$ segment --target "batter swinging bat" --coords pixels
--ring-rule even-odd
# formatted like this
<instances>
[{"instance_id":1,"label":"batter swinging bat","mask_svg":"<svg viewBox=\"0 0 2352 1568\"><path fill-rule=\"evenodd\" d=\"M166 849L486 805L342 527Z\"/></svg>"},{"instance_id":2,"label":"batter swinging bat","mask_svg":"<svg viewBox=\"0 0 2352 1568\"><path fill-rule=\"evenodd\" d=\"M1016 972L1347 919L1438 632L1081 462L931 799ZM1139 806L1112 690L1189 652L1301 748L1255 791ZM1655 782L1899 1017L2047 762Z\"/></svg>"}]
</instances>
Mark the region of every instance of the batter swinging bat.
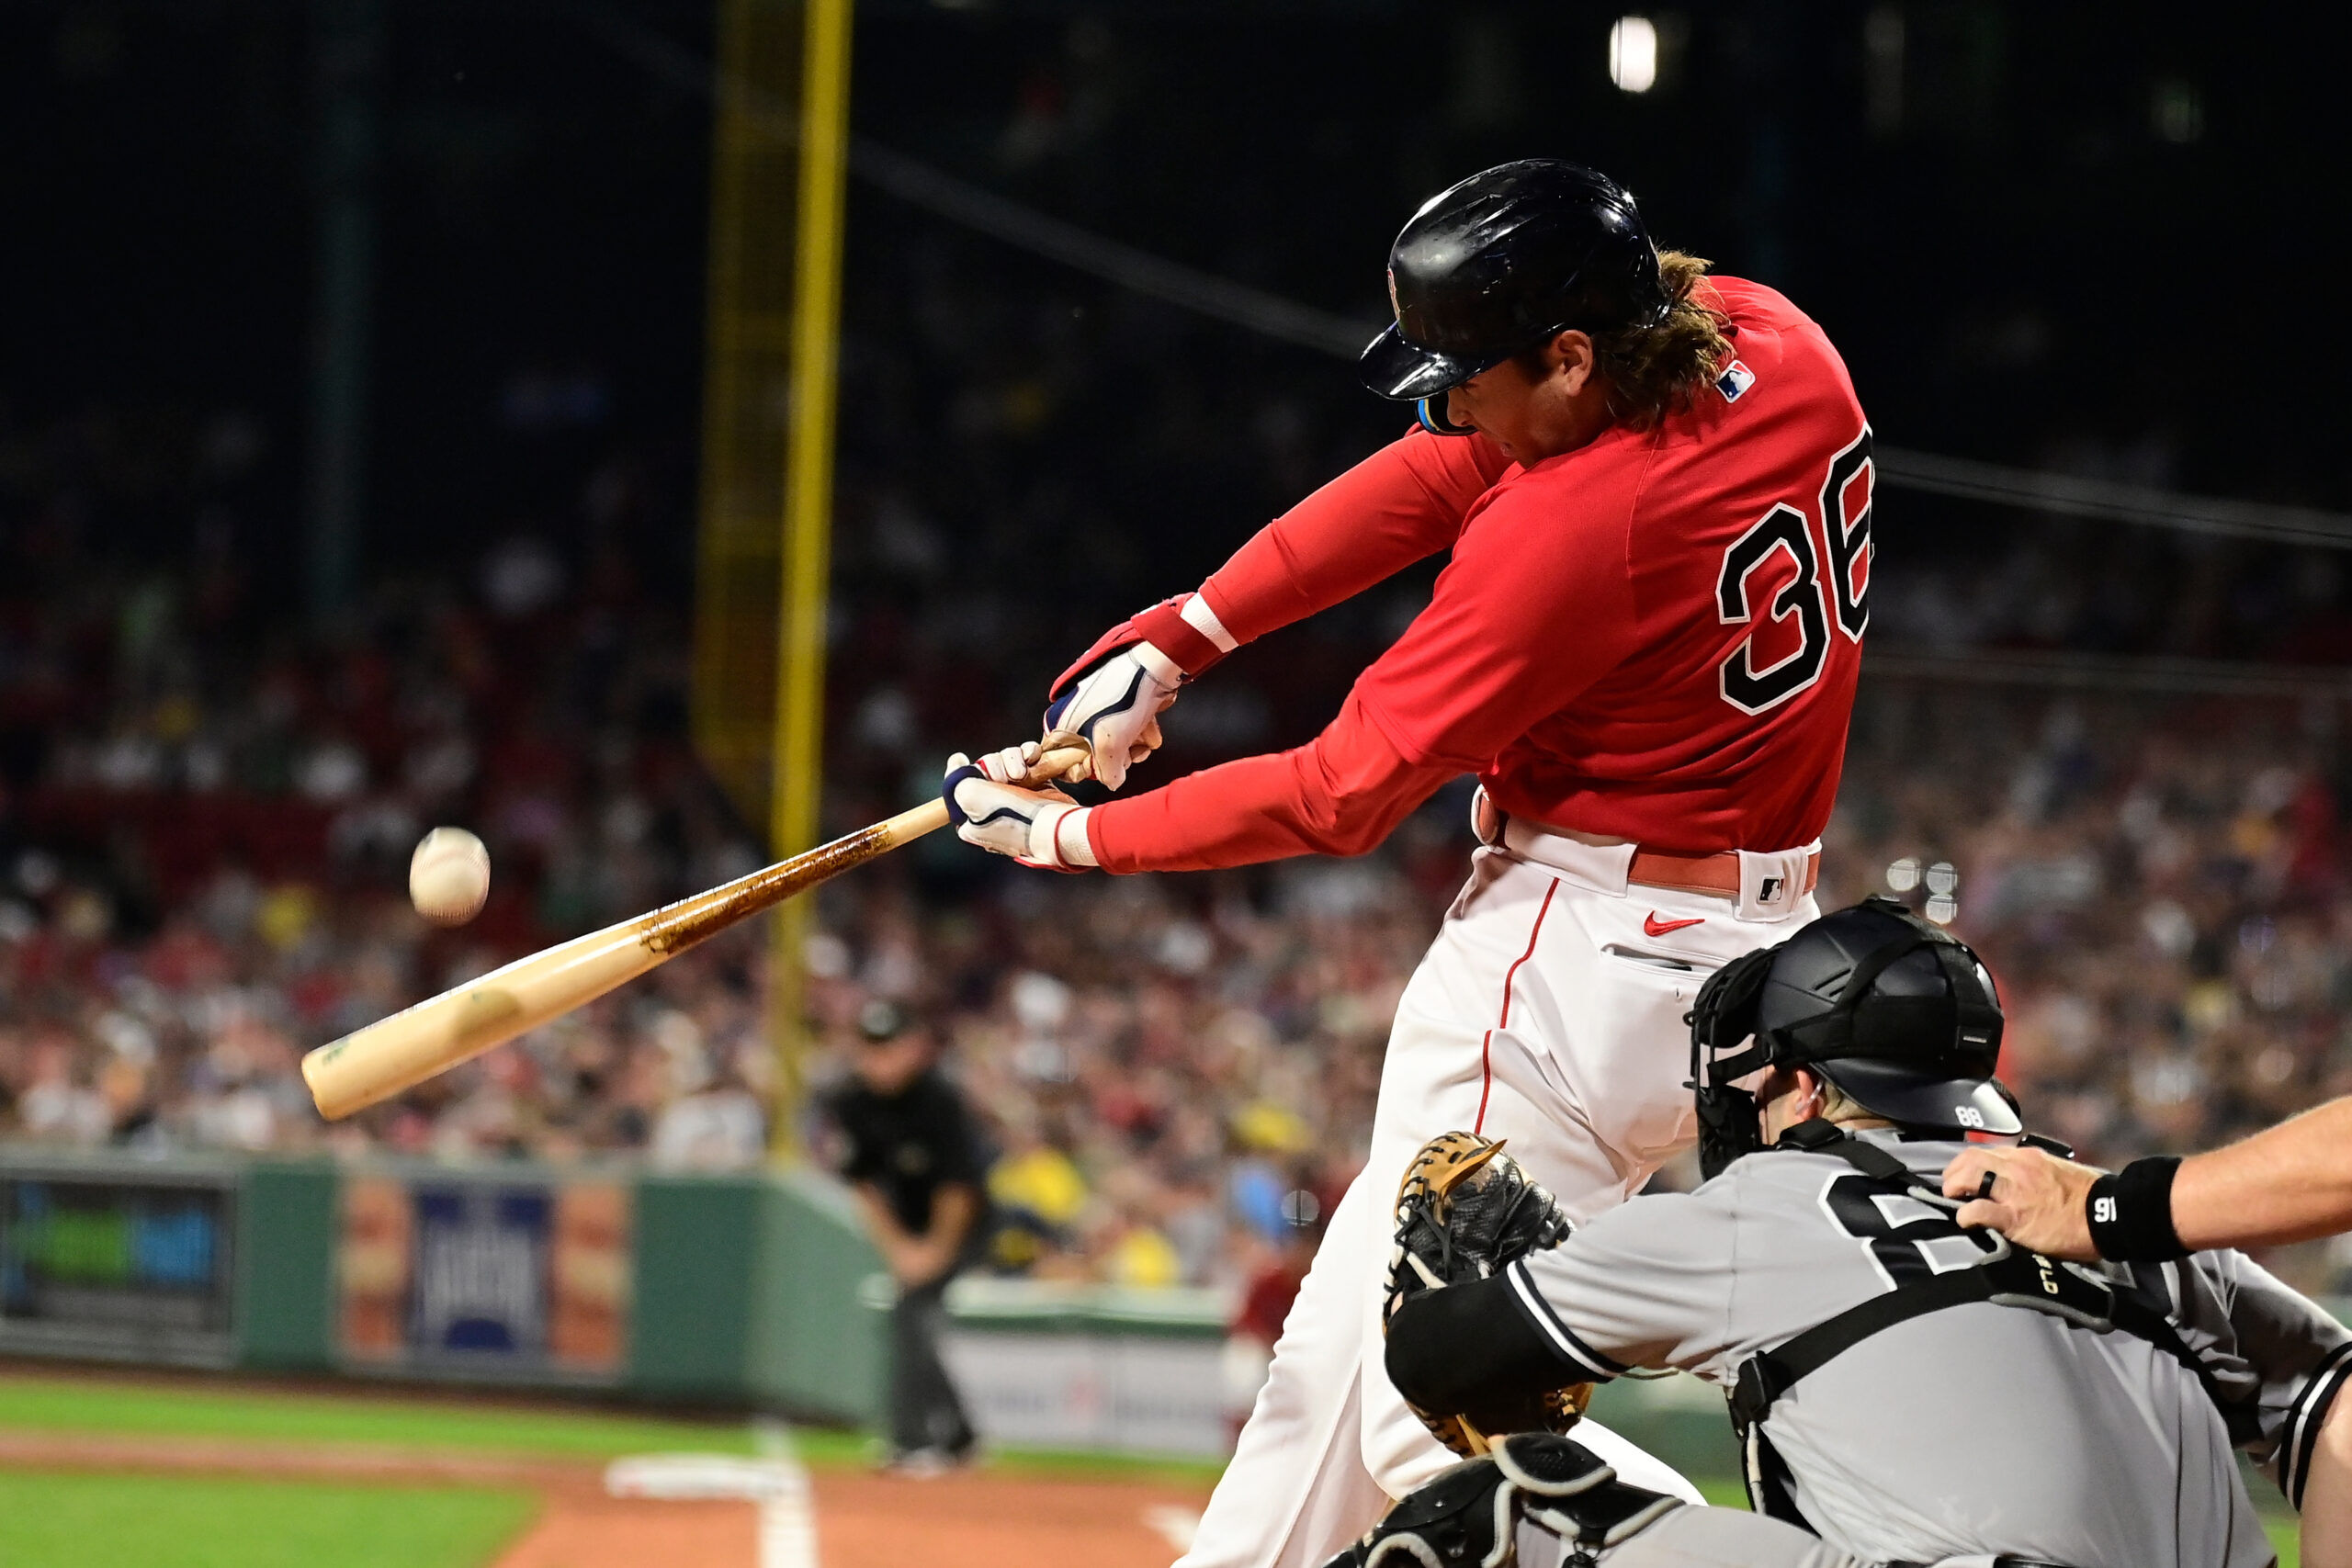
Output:
<instances>
[{"instance_id":1,"label":"batter swinging bat","mask_svg":"<svg viewBox=\"0 0 2352 1568\"><path fill-rule=\"evenodd\" d=\"M686 899L523 958L310 1052L302 1058L301 1070L321 1114L331 1121L348 1116L583 1005L710 937L844 872L947 825L944 802L934 800ZM1090 754L1082 739L1057 734L1034 773L1057 778L1085 761Z\"/></svg>"}]
</instances>

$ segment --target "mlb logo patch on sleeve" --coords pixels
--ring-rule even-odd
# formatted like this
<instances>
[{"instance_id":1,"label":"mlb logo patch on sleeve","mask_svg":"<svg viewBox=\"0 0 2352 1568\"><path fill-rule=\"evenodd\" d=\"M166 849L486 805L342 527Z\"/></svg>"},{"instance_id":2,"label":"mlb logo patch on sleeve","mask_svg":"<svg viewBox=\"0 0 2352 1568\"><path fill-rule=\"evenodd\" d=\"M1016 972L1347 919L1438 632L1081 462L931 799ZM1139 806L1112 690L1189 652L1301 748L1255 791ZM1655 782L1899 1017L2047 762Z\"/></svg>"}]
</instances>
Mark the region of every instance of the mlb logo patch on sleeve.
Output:
<instances>
[{"instance_id":1,"label":"mlb logo patch on sleeve","mask_svg":"<svg viewBox=\"0 0 2352 1568\"><path fill-rule=\"evenodd\" d=\"M1755 373L1741 361L1734 358L1714 384L1727 402L1735 402L1755 383Z\"/></svg>"}]
</instances>

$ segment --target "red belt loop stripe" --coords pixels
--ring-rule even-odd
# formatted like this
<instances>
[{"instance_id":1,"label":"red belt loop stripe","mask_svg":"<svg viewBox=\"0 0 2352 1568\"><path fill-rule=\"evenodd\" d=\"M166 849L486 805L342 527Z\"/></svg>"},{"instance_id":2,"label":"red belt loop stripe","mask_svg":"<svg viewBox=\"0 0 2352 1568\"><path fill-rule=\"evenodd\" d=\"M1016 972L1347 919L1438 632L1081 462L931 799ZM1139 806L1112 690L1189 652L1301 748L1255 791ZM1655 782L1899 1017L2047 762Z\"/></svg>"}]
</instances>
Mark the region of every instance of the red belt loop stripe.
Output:
<instances>
[{"instance_id":1,"label":"red belt loop stripe","mask_svg":"<svg viewBox=\"0 0 2352 1568\"><path fill-rule=\"evenodd\" d=\"M1491 1042L1495 1032L1508 1026L1512 986L1519 969L1532 956L1544 921L1559 884L1558 877L1550 882L1532 930L1526 949L1507 971L1503 989L1501 1012L1497 1025L1486 1032L1482 1042L1482 1087L1480 1103L1473 1133L1483 1136L1483 1125L1491 1089Z\"/></svg>"}]
</instances>

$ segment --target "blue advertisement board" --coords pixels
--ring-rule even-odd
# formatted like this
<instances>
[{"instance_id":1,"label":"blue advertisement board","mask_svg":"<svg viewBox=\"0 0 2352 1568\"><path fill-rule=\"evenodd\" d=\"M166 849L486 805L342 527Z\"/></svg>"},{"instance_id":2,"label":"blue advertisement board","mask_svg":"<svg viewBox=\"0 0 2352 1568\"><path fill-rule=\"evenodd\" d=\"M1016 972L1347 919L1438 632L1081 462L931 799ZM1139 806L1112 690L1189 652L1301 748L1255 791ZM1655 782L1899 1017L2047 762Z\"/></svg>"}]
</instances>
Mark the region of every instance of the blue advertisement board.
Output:
<instances>
[{"instance_id":1,"label":"blue advertisement board","mask_svg":"<svg viewBox=\"0 0 2352 1568\"><path fill-rule=\"evenodd\" d=\"M612 1382L625 1371L629 1304L630 1201L625 1183L597 1178L448 1175L422 1171L350 1175L342 1185L339 1255L339 1348L345 1365L365 1370L532 1381Z\"/></svg>"},{"instance_id":2,"label":"blue advertisement board","mask_svg":"<svg viewBox=\"0 0 2352 1568\"><path fill-rule=\"evenodd\" d=\"M410 1344L422 1353L538 1358L545 1352L549 1305L548 1255L553 1198L547 1190L419 1186L413 1190L416 1226Z\"/></svg>"}]
</instances>

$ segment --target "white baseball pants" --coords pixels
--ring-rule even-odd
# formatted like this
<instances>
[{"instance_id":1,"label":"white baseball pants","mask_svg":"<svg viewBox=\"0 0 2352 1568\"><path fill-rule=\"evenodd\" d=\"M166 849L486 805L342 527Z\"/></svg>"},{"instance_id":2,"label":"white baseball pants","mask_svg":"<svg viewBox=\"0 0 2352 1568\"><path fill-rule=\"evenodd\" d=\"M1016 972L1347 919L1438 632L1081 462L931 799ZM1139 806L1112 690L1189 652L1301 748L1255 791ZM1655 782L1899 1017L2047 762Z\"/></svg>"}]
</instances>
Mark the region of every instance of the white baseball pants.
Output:
<instances>
[{"instance_id":1,"label":"white baseball pants","mask_svg":"<svg viewBox=\"0 0 2352 1568\"><path fill-rule=\"evenodd\" d=\"M1386 1055L1367 1165L1338 1207L1277 1344L1267 1381L1180 1568L1317 1568L1372 1525L1385 1506L1454 1461L1411 1414L1385 1374L1379 1317L1396 1187L1408 1162L1427 1138L1459 1128L1499 1138L1574 1220L1584 1221L1639 1190L1657 1164L1692 1137L1686 1013L1707 974L1746 951L1780 940L1816 912L1804 883L1806 852L1742 856L1747 890L1739 899L1626 884L1631 851L1520 833L1515 824L1507 847L1477 850L1470 879L1401 998ZM1589 1419L1575 1435L1630 1483L1701 1501L1679 1473Z\"/></svg>"}]
</instances>

